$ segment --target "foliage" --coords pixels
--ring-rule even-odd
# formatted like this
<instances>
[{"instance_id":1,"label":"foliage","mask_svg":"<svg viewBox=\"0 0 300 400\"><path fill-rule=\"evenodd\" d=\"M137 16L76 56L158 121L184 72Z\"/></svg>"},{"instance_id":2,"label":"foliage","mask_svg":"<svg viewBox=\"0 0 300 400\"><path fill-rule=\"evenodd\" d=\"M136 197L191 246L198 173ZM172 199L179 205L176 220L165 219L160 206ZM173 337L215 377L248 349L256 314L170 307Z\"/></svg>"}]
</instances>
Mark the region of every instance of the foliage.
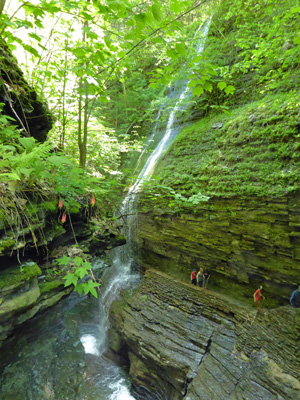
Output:
<instances>
[{"instance_id":1,"label":"foliage","mask_svg":"<svg viewBox=\"0 0 300 400\"><path fill-rule=\"evenodd\" d=\"M213 15L211 27L203 55L203 60L208 60L214 67L216 74L211 93L203 95L199 100L193 103L205 116L216 107L233 107L261 99L267 94L283 92L295 89L295 84L299 79L299 62L300 58L299 27L298 23L300 10L297 0L262 0L246 3L242 0L221 0ZM233 96L231 89L232 85L235 89Z\"/></svg>"},{"instance_id":2,"label":"foliage","mask_svg":"<svg viewBox=\"0 0 300 400\"><path fill-rule=\"evenodd\" d=\"M57 260L59 265L64 267L68 267L72 268L72 272L66 273L68 274L62 278L65 280L65 287L72 285L74 286L74 290L81 294L84 292L85 296L90 293L97 298L98 296L96 288L100 286L100 284L96 282L94 277L92 273L92 266L90 262L86 261L81 257L77 256L72 259L70 257L64 256ZM89 276L92 278L85 282L81 280L87 276Z\"/></svg>"},{"instance_id":3,"label":"foliage","mask_svg":"<svg viewBox=\"0 0 300 400\"><path fill-rule=\"evenodd\" d=\"M35 3L18 1L19 8L4 12L0 22L0 29L9 46L20 51L20 46L25 50L26 60L24 67L31 83L48 101L57 121L52 137L56 141L59 134L59 145L65 148L77 160L78 154L76 135L78 140L80 153L87 152L87 168L102 175L104 170L114 173L120 166L120 154L127 153L130 148L136 149L137 141L143 139L144 134L141 130L150 104L166 85L174 80L175 73L188 56L187 46L192 39L189 25L196 16L197 22L193 24L192 31L199 23L199 16L204 19L209 11L204 8L201 2L169 0L161 4L155 1L145 3L134 0L123 2L108 1L105 5L99 2L39 0ZM95 142L109 141L107 132L116 131L120 149L119 153L112 145L112 158L107 157L108 151L99 146L106 162L104 169L93 150ZM205 77L210 74L208 70L203 75L198 69L193 81L198 80L198 89L192 89L199 94L199 85L206 90L212 90ZM150 80L156 89L150 88Z\"/></svg>"},{"instance_id":4,"label":"foliage","mask_svg":"<svg viewBox=\"0 0 300 400\"><path fill-rule=\"evenodd\" d=\"M222 0L213 15L207 44L200 61L203 67L208 60L214 67L212 76L209 80L213 89L205 93L196 101L192 100L194 108L203 119L183 130L159 164L157 185L168 189L188 198L199 193L209 196L282 196L299 189L299 154L299 68L300 64L299 27L298 20L300 9L297 1L276 1L266 0L254 2L234 1ZM156 207L168 206L164 198L156 197ZM146 199L147 193L141 199Z\"/></svg>"},{"instance_id":5,"label":"foliage","mask_svg":"<svg viewBox=\"0 0 300 400\"><path fill-rule=\"evenodd\" d=\"M194 194L188 197L183 196L181 193L177 192L172 188L159 183L155 180L159 178L150 179L150 180L144 184L143 193L143 199L149 200L154 203L154 207L156 206L155 202L159 202L159 206L165 205L170 208L175 212L180 212L184 210L192 209L201 202L205 202L209 200L209 196L205 196L200 193Z\"/></svg>"},{"instance_id":6,"label":"foliage","mask_svg":"<svg viewBox=\"0 0 300 400\"><path fill-rule=\"evenodd\" d=\"M20 191L31 192L35 191L39 189L44 198L55 195L62 200L64 209L70 212L82 207L82 199L87 197L90 201L93 196L97 196L99 200L105 197L107 206L110 202L107 197L111 189L110 182L100 180L88 174L80 168L75 165L70 159L59 152L53 152L53 143L47 141L42 144L36 143L35 139L31 137L22 137L20 132L14 126L9 124L10 118L2 115L0 121L0 135L3 140L0 146L0 181L4 182L7 189L13 193ZM103 214L111 209L102 206Z\"/></svg>"}]
</instances>

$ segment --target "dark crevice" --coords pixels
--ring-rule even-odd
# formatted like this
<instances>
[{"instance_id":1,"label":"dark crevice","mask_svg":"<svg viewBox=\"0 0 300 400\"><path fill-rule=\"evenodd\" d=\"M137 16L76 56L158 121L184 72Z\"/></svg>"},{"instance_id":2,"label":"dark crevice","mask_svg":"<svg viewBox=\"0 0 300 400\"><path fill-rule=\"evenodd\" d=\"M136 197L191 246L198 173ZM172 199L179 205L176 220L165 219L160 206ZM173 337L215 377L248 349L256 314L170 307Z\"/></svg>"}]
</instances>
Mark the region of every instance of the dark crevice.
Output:
<instances>
[{"instance_id":1,"label":"dark crevice","mask_svg":"<svg viewBox=\"0 0 300 400\"><path fill-rule=\"evenodd\" d=\"M207 342L207 345L206 345L204 354L199 363L198 368L199 368L205 358L210 354L210 350L212 342L212 337L214 333L215 332L212 332ZM193 380L197 375L196 371L195 370L192 376L186 378L185 384L183 398L186 396L188 389L189 385L191 384Z\"/></svg>"}]
</instances>

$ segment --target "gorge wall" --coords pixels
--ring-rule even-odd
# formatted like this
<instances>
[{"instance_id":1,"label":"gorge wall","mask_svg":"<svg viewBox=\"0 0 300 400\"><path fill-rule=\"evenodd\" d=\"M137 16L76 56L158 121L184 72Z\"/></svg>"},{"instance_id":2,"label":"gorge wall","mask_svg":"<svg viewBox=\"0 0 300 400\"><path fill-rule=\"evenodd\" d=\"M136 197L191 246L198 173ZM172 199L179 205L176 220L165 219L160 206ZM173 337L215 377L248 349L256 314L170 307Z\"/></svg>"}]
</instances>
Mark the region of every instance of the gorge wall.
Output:
<instances>
[{"instance_id":1,"label":"gorge wall","mask_svg":"<svg viewBox=\"0 0 300 400\"><path fill-rule=\"evenodd\" d=\"M299 339L300 317L299 311L288 306L283 306L276 309L257 311L240 302L234 301L228 297L198 288L162 273L152 270L148 270L139 288L132 293L124 293L121 300L114 302L110 316L111 328L110 336L112 350L122 354L129 360L131 377L134 387L133 392L137 399L196 400L200 399L215 400L239 399L286 400L298 398L300 393L299 374L300 369L298 343Z\"/></svg>"},{"instance_id":2,"label":"gorge wall","mask_svg":"<svg viewBox=\"0 0 300 400\"><path fill-rule=\"evenodd\" d=\"M300 280L299 272L300 268L300 197L299 193L280 198L236 198L226 199L212 198L198 206L195 214L190 213L172 214L164 209L139 213L137 239L140 252L137 260L144 269L152 267L189 282L191 269L202 267L211 271L211 283L220 289L233 294L239 289L239 295L251 298L252 293L258 285L262 284L268 297L273 297L282 302L289 298L291 291Z\"/></svg>"}]
</instances>

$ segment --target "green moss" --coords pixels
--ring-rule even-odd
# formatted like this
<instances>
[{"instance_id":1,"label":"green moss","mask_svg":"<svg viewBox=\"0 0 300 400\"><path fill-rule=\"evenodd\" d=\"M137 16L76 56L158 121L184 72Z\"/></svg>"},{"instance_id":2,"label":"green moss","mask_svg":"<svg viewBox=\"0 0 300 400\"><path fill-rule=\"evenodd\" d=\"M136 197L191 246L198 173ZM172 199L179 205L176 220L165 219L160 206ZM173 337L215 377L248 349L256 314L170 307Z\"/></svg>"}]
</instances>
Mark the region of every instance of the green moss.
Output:
<instances>
[{"instance_id":1,"label":"green moss","mask_svg":"<svg viewBox=\"0 0 300 400\"><path fill-rule=\"evenodd\" d=\"M60 286L64 285L64 282L61 280L52 280L54 281L46 282L39 284L41 294L47 293L48 292Z\"/></svg>"},{"instance_id":2,"label":"green moss","mask_svg":"<svg viewBox=\"0 0 300 400\"><path fill-rule=\"evenodd\" d=\"M294 191L300 186L300 179L299 173L300 165L300 136L298 132L299 107L300 103L298 92L266 97L263 99L234 110L231 116L227 115L216 115L205 118L191 125L182 131L162 160L156 173L159 185L163 185L171 188L187 197L200 193L209 197L216 196L228 197L237 196L282 196ZM217 122L222 124L221 128L215 126ZM159 206L163 201L155 201Z\"/></svg>"},{"instance_id":3,"label":"green moss","mask_svg":"<svg viewBox=\"0 0 300 400\"><path fill-rule=\"evenodd\" d=\"M0 291L11 286L17 286L24 281L28 281L32 278L41 275L41 271L37 264L33 262L29 262L20 266L9 268L1 272L0 273Z\"/></svg>"},{"instance_id":4,"label":"green moss","mask_svg":"<svg viewBox=\"0 0 300 400\"><path fill-rule=\"evenodd\" d=\"M2 239L4 240L0 240L0 256L3 252L4 254L4 251L14 247L15 245L15 241L11 239Z\"/></svg>"}]
</instances>

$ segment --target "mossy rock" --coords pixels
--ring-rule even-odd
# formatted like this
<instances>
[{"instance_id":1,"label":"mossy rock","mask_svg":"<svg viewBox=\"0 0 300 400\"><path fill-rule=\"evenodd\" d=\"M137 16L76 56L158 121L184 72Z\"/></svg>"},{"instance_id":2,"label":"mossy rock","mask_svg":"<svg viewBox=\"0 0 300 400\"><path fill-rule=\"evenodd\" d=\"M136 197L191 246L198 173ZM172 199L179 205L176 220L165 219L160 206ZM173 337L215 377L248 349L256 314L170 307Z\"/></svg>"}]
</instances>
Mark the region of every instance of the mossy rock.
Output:
<instances>
[{"instance_id":1,"label":"mossy rock","mask_svg":"<svg viewBox=\"0 0 300 400\"><path fill-rule=\"evenodd\" d=\"M15 247L15 243L16 244L14 240L7 238L0 240L0 257L1 255L1 254L5 253L9 250Z\"/></svg>"},{"instance_id":2,"label":"mossy rock","mask_svg":"<svg viewBox=\"0 0 300 400\"><path fill-rule=\"evenodd\" d=\"M40 142L45 142L47 135L53 124L53 119L46 103L39 99L34 89L27 83L15 57L11 53L8 47L3 40L0 40L0 72L3 80L6 84L5 90L0 84L0 102L3 102L5 105L3 110L5 114L11 116L19 127L27 126L30 133L34 138ZM14 105L14 111L13 113L10 104L12 101ZM16 119L15 113L19 116L19 121ZM9 93L10 99L7 98L7 93Z\"/></svg>"},{"instance_id":3,"label":"mossy rock","mask_svg":"<svg viewBox=\"0 0 300 400\"><path fill-rule=\"evenodd\" d=\"M60 280L52 280L54 281L47 282L43 282L39 284L41 295L42 295L51 291L58 288L59 287L64 285L64 281Z\"/></svg>"},{"instance_id":4,"label":"mossy rock","mask_svg":"<svg viewBox=\"0 0 300 400\"><path fill-rule=\"evenodd\" d=\"M0 291L4 291L12 289L21 285L23 282L28 281L37 276L41 275L41 270L36 263L32 262L28 262L23 265L5 269L4 271L0 272Z\"/></svg>"}]
</instances>

